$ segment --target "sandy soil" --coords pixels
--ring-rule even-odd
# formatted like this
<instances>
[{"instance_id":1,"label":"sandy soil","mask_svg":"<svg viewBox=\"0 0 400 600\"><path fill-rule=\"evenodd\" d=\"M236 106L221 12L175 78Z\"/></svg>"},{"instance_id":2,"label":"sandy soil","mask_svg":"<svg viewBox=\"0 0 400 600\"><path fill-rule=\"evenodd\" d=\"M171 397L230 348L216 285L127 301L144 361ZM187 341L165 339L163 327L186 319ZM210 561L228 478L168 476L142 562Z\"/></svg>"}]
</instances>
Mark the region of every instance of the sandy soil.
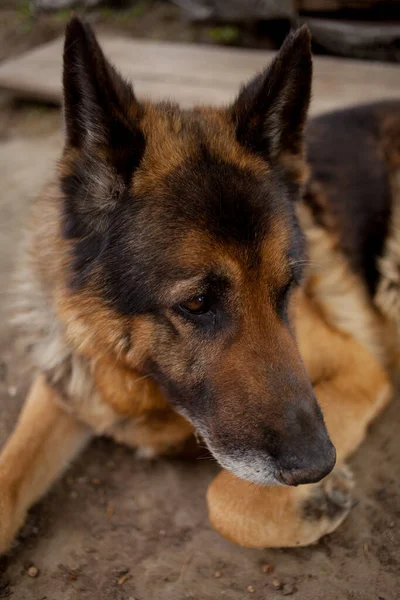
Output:
<instances>
[{"instance_id":1,"label":"sandy soil","mask_svg":"<svg viewBox=\"0 0 400 600\"><path fill-rule=\"evenodd\" d=\"M218 468L210 461L159 461L152 463L138 461L131 451L103 439L93 443L34 510L10 554L0 560L0 597L16 600L213 600L224 597L230 600L255 599L279 600L284 594L272 586L274 577L287 584L295 600L395 600L400 598L400 484L399 480L400 420L400 403L398 398L372 429L368 439L351 463L358 483L355 495L358 501L349 518L339 530L310 549L253 551L235 547L213 531L207 520L204 491ZM58 112L36 107L13 107L3 100L0 112L0 446L4 443L14 423L29 382L16 353L13 332L8 323L6 307L9 297L10 281L24 216L29 203L48 177L61 146ZM38 577L30 577L27 570L33 565L39 569ZM266 563L274 567L273 573L263 573L262 566Z\"/></svg>"}]
</instances>

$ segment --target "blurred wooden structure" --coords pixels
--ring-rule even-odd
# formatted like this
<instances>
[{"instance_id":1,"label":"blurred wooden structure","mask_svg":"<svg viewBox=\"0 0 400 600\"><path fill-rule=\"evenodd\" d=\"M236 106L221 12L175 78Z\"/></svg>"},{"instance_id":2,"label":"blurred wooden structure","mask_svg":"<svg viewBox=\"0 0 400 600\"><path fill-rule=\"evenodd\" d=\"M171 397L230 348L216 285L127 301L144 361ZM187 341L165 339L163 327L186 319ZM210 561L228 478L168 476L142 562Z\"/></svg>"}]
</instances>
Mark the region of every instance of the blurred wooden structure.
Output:
<instances>
[{"instance_id":1,"label":"blurred wooden structure","mask_svg":"<svg viewBox=\"0 0 400 600\"><path fill-rule=\"evenodd\" d=\"M358 58L396 62L400 62L400 0L293 0L300 22L306 22L310 28L314 41L329 54Z\"/></svg>"},{"instance_id":2,"label":"blurred wooden structure","mask_svg":"<svg viewBox=\"0 0 400 600\"><path fill-rule=\"evenodd\" d=\"M390 5L388 4L397 5L399 0L294 0L295 8L300 12L332 12L344 9L364 9L379 8L380 5Z\"/></svg>"},{"instance_id":3,"label":"blurred wooden structure","mask_svg":"<svg viewBox=\"0 0 400 600\"><path fill-rule=\"evenodd\" d=\"M132 81L138 96L158 100L169 98L188 106L201 103L223 105L233 99L241 84L266 66L272 58L273 52L156 42L119 37L120 36L100 36L100 41L106 53L125 76ZM394 65L317 56L314 62L314 90L312 106L312 114L357 103L400 97L400 68ZM62 99L61 76L63 39L58 39L0 65L0 88L9 91L18 96L56 103L60 103Z\"/></svg>"}]
</instances>

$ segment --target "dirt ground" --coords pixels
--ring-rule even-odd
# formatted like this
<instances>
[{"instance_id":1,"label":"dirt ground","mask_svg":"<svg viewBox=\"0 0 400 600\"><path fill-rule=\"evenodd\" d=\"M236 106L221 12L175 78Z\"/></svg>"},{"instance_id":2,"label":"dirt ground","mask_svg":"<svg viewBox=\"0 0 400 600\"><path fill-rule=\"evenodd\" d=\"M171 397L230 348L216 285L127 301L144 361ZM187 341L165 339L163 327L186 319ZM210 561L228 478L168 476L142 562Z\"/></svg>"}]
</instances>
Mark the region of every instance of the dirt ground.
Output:
<instances>
[{"instance_id":1,"label":"dirt ground","mask_svg":"<svg viewBox=\"0 0 400 600\"><path fill-rule=\"evenodd\" d=\"M31 513L28 522L10 553L0 560L0 597L15 600L202 600L230 599L279 600L284 591L274 589L273 578L288 584L295 600L400 600L400 402L398 397L372 429L368 439L351 463L358 484L355 493L358 503L340 529L311 548L291 550L261 551L241 549L221 538L208 524L204 490L219 468L210 461L169 461L143 462L136 459L133 452L101 438L93 443ZM12 272L27 206L51 173L62 143L59 112L42 106L11 103L7 97L0 98L0 448L12 429L29 383L16 349L17 344L8 321ZM30 577L27 570L33 565L39 569L38 577ZM263 573L263 564L273 565L273 573Z\"/></svg>"}]
</instances>

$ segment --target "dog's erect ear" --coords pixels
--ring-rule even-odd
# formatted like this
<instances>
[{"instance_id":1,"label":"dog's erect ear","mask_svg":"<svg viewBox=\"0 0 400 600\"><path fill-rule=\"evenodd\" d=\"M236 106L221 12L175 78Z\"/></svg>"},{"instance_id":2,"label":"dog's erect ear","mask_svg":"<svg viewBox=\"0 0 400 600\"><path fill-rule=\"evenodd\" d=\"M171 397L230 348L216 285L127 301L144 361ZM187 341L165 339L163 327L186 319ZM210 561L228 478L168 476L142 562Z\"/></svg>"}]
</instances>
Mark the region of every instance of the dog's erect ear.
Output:
<instances>
[{"instance_id":1,"label":"dog's erect ear","mask_svg":"<svg viewBox=\"0 0 400 600\"><path fill-rule=\"evenodd\" d=\"M77 18L73 18L67 25L64 49L63 85L64 93L64 106L67 140L70 145L80 148L87 148L95 144L105 144L109 147L121 148L128 147L134 151L134 142L139 143L138 123L142 109L134 94L132 88L117 72L105 57L90 26Z\"/></svg>"},{"instance_id":2,"label":"dog's erect ear","mask_svg":"<svg viewBox=\"0 0 400 600\"><path fill-rule=\"evenodd\" d=\"M297 156L303 153L303 131L310 99L312 74L312 63L310 39L310 33L306 25L289 35L271 65L242 89L231 110L236 128L236 134L239 142L271 161L278 160L280 156L287 154Z\"/></svg>"},{"instance_id":3,"label":"dog's erect ear","mask_svg":"<svg viewBox=\"0 0 400 600\"><path fill-rule=\"evenodd\" d=\"M67 26L64 53L64 66L63 79L67 150L73 147L81 152L66 152L60 185L64 195L64 213L63 232L66 238L84 238L81 244L85 251L81 250L82 262L86 267L92 263L101 246L103 233L107 230L111 213L121 207L120 201L131 181L132 174L139 165L145 149L145 139L140 127L143 108L136 99L130 85L126 83L106 59L90 27L74 17Z\"/></svg>"}]
</instances>

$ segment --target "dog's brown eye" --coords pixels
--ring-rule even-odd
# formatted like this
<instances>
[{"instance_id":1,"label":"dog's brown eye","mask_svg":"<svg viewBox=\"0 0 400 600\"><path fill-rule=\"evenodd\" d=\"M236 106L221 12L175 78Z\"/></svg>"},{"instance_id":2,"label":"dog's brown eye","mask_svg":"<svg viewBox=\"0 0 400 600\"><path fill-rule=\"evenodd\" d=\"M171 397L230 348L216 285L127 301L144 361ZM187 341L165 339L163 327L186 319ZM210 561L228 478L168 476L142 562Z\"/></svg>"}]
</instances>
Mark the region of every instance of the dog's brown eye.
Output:
<instances>
[{"instance_id":1,"label":"dog's brown eye","mask_svg":"<svg viewBox=\"0 0 400 600\"><path fill-rule=\"evenodd\" d=\"M195 315L199 315L207 313L210 309L210 305L208 297L204 294L200 294L192 297L185 302L180 305L183 310L191 314Z\"/></svg>"}]
</instances>

